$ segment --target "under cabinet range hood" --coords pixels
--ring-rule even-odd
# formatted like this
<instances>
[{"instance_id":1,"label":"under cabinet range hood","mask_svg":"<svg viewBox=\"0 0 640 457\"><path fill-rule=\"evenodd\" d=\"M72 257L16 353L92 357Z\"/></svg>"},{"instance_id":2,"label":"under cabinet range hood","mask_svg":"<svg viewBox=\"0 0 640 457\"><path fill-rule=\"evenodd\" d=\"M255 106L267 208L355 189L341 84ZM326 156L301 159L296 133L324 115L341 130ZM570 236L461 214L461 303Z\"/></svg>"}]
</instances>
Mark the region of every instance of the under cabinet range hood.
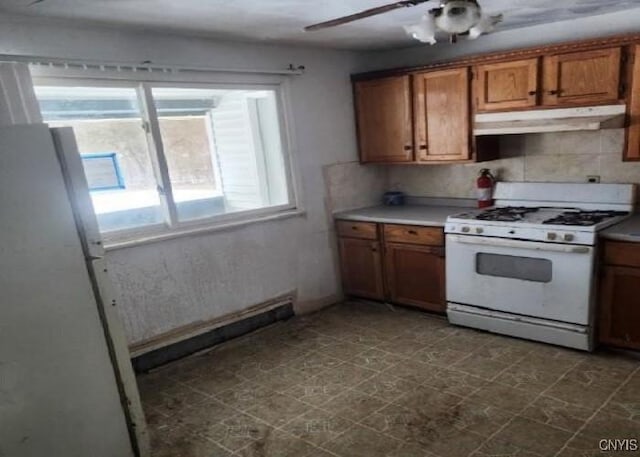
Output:
<instances>
[{"instance_id":1,"label":"under cabinet range hood","mask_svg":"<svg viewBox=\"0 0 640 457\"><path fill-rule=\"evenodd\" d=\"M474 136L493 135L499 135L552 132L596 130L618 128L624 127L626 111L626 105L622 104L613 105L573 108L544 109L534 110L476 114L474 120Z\"/></svg>"}]
</instances>

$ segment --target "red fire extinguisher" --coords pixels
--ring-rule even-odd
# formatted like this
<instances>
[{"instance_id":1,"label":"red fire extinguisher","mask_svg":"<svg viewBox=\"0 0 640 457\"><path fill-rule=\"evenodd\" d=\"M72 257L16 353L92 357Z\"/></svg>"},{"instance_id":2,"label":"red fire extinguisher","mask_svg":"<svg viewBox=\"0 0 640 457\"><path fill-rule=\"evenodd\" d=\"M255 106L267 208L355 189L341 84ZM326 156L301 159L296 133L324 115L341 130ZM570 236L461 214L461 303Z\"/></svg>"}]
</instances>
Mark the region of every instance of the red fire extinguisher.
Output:
<instances>
[{"instance_id":1,"label":"red fire extinguisher","mask_svg":"<svg viewBox=\"0 0 640 457\"><path fill-rule=\"evenodd\" d=\"M494 204L493 195L493 189L496 181L494 177L491 173L489 169L481 169L478 176L477 180L477 184L478 208L484 208L492 206Z\"/></svg>"}]
</instances>

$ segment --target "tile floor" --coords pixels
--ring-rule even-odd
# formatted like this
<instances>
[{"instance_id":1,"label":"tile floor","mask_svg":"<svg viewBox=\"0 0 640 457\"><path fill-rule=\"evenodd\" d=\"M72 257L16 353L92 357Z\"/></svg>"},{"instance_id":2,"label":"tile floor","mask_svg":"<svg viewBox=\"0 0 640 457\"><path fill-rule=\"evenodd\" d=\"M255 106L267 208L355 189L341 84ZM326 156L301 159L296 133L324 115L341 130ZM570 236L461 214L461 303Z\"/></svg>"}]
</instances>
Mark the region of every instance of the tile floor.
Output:
<instances>
[{"instance_id":1,"label":"tile floor","mask_svg":"<svg viewBox=\"0 0 640 457\"><path fill-rule=\"evenodd\" d=\"M139 377L139 383L152 438L153 457L221 457L226 456L263 457L492 457L584 457L640 454L633 452L599 452L599 439L640 439L640 361L603 352L593 355L451 326L446 321L417 312L368 303L348 302L305 317L291 319Z\"/></svg>"}]
</instances>

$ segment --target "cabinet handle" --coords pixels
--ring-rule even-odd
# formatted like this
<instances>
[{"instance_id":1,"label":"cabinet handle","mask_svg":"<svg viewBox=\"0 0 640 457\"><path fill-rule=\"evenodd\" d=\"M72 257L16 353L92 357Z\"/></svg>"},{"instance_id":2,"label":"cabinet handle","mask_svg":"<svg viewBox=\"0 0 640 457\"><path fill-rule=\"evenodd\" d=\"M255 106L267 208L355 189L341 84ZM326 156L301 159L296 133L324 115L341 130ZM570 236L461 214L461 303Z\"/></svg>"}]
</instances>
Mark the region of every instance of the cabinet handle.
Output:
<instances>
[{"instance_id":1,"label":"cabinet handle","mask_svg":"<svg viewBox=\"0 0 640 457\"><path fill-rule=\"evenodd\" d=\"M371 251L374 252L378 252L378 249L376 245L372 245L371 247Z\"/></svg>"},{"instance_id":2,"label":"cabinet handle","mask_svg":"<svg viewBox=\"0 0 640 457\"><path fill-rule=\"evenodd\" d=\"M427 150L427 146L425 143L424 145L420 145L419 148L421 150Z\"/></svg>"},{"instance_id":3,"label":"cabinet handle","mask_svg":"<svg viewBox=\"0 0 640 457\"><path fill-rule=\"evenodd\" d=\"M356 231L359 230L357 226L352 226L352 230Z\"/></svg>"},{"instance_id":4,"label":"cabinet handle","mask_svg":"<svg viewBox=\"0 0 640 457\"><path fill-rule=\"evenodd\" d=\"M550 90L549 93L551 95L558 95L562 93L562 90Z\"/></svg>"},{"instance_id":5,"label":"cabinet handle","mask_svg":"<svg viewBox=\"0 0 640 457\"><path fill-rule=\"evenodd\" d=\"M416 232L418 231L413 230L408 230L408 234L415 235L419 234Z\"/></svg>"},{"instance_id":6,"label":"cabinet handle","mask_svg":"<svg viewBox=\"0 0 640 457\"><path fill-rule=\"evenodd\" d=\"M404 148L405 151L408 151L413 149L413 147L409 145L405 145Z\"/></svg>"},{"instance_id":7,"label":"cabinet handle","mask_svg":"<svg viewBox=\"0 0 640 457\"><path fill-rule=\"evenodd\" d=\"M530 91L527 93L531 96L537 95L538 92L536 91Z\"/></svg>"}]
</instances>

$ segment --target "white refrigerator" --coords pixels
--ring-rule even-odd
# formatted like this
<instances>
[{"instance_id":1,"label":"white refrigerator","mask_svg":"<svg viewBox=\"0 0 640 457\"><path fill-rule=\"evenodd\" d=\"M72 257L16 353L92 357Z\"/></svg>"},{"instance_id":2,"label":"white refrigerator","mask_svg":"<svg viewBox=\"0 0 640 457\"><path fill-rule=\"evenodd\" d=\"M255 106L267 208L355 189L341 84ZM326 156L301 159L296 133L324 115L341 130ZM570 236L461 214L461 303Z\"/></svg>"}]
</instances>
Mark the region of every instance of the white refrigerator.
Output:
<instances>
[{"instance_id":1,"label":"white refrigerator","mask_svg":"<svg viewBox=\"0 0 640 457\"><path fill-rule=\"evenodd\" d=\"M0 457L124 457L149 455L146 428L125 339L116 312L116 305L107 276L103 250L75 140L71 128L50 129L44 123L0 128Z\"/></svg>"}]
</instances>

